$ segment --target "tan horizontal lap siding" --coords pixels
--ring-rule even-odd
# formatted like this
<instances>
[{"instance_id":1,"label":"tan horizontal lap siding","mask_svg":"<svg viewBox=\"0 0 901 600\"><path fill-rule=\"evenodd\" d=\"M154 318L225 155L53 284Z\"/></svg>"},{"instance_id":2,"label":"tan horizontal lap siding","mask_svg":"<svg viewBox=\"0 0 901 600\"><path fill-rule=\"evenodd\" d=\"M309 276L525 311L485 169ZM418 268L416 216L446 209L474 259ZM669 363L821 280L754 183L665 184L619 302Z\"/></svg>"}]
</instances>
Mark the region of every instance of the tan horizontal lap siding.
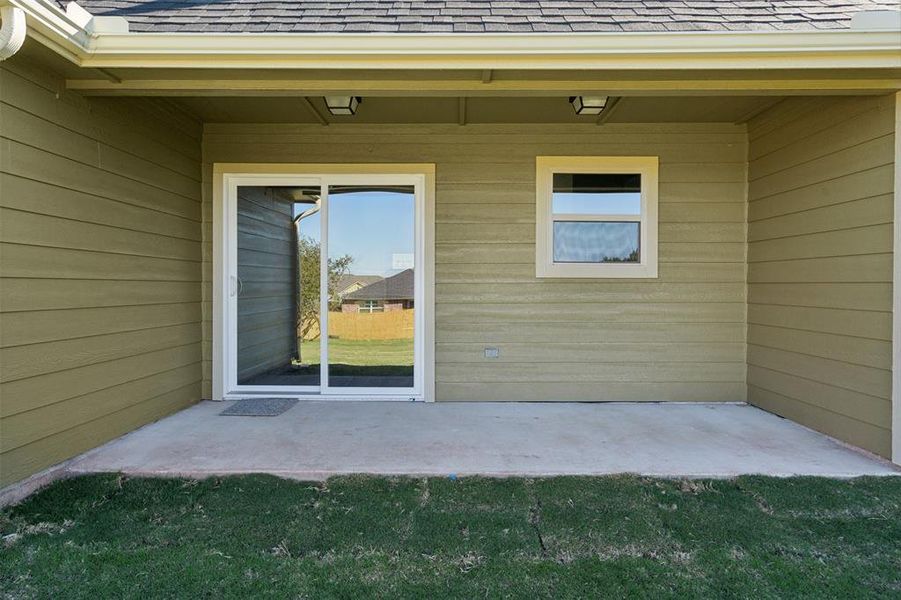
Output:
<instances>
[{"instance_id":1,"label":"tan horizontal lap siding","mask_svg":"<svg viewBox=\"0 0 901 600\"><path fill-rule=\"evenodd\" d=\"M746 133L740 126L691 124L546 126L540 125L405 126L337 125L328 126L207 124L204 139L204 171L205 393L210 394L210 316L212 164L217 162L346 163L436 163L436 375L438 400L533 400L740 401L745 399L746 270ZM651 155L660 156L660 277L655 280L539 280L535 278L535 157L541 155ZM484 346L500 347L499 359L484 360Z\"/></svg>"},{"instance_id":2,"label":"tan horizontal lap siding","mask_svg":"<svg viewBox=\"0 0 901 600\"><path fill-rule=\"evenodd\" d=\"M87 99L63 91L64 83L53 74L13 58L0 69L0 307L0 486L12 483L198 400L201 396L202 320L200 126L154 101Z\"/></svg>"},{"instance_id":3,"label":"tan horizontal lap siding","mask_svg":"<svg viewBox=\"0 0 901 600\"><path fill-rule=\"evenodd\" d=\"M749 130L748 399L752 403L884 456L890 456L891 382L893 163L894 98L888 96L887 97L788 99L752 121Z\"/></svg>"}]
</instances>

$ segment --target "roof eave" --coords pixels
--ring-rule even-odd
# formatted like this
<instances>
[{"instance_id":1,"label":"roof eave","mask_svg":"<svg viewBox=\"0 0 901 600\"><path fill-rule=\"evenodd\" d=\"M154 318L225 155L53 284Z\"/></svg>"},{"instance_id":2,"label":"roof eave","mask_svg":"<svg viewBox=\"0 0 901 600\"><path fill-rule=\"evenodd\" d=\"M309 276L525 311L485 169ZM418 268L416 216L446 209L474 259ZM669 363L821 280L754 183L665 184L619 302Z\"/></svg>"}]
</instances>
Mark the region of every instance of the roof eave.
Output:
<instances>
[{"instance_id":1,"label":"roof eave","mask_svg":"<svg viewBox=\"0 0 901 600\"><path fill-rule=\"evenodd\" d=\"M901 36L898 31L825 30L821 31L546 33L472 33L384 34L322 33L312 34L278 33L89 33L50 0L8 0L24 9L29 19L29 34L81 66L103 68L208 68L455 69L760 69L901 68Z\"/></svg>"},{"instance_id":2,"label":"roof eave","mask_svg":"<svg viewBox=\"0 0 901 600\"><path fill-rule=\"evenodd\" d=\"M273 68L478 69L626 69L901 68L901 38L896 31L838 31L770 32L590 33L568 34L539 33L521 34L227 34L139 33L96 35L90 39L82 65L96 67L161 67Z\"/></svg>"},{"instance_id":3,"label":"roof eave","mask_svg":"<svg viewBox=\"0 0 901 600\"><path fill-rule=\"evenodd\" d=\"M87 53L90 42L90 36L83 26L61 10L57 4L49 0L7 0L8 4L20 8L25 12L27 25L27 35L36 40L67 59L78 64Z\"/></svg>"}]
</instances>

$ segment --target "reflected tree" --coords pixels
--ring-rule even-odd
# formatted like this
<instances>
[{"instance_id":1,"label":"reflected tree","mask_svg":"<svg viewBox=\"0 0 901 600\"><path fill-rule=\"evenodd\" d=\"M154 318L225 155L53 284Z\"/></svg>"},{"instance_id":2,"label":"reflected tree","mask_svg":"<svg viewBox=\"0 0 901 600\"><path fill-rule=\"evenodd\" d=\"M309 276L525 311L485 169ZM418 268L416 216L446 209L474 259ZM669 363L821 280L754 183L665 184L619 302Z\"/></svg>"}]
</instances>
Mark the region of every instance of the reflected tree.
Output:
<instances>
[{"instance_id":1,"label":"reflected tree","mask_svg":"<svg viewBox=\"0 0 901 600\"><path fill-rule=\"evenodd\" d=\"M320 332L320 262L321 244L311 237L299 235L297 240L299 292L297 316L298 348L302 340L319 338ZM340 307L340 299L337 294L337 285L340 278L346 274L353 261L353 257L346 255L328 259L328 309L334 310ZM315 331L314 337L308 337Z\"/></svg>"}]
</instances>

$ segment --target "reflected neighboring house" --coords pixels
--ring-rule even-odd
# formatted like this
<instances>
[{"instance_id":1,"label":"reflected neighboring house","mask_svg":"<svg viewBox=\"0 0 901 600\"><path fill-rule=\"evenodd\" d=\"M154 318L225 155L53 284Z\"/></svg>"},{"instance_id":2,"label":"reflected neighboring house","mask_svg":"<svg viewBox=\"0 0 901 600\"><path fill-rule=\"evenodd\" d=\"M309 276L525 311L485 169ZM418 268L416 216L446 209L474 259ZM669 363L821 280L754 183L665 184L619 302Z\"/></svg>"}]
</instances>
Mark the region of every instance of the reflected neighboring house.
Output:
<instances>
[{"instance_id":1,"label":"reflected neighboring house","mask_svg":"<svg viewBox=\"0 0 901 600\"><path fill-rule=\"evenodd\" d=\"M371 313L410 309L414 308L414 269L407 269L392 276L377 281L342 296L342 312L358 312Z\"/></svg>"},{"instance_id":2,"label":"reflected neighboring house","mask_svg":"<svg viewBox=\"0 0 901 600\"><path fill-rule=\"evenodd\" d=\"M338 298L342 300L349 294L357 291L369 285L383 280L383 277L376 275L362 275L346 274L339 278L336 291Z\"/></svg>"}]
</instances>

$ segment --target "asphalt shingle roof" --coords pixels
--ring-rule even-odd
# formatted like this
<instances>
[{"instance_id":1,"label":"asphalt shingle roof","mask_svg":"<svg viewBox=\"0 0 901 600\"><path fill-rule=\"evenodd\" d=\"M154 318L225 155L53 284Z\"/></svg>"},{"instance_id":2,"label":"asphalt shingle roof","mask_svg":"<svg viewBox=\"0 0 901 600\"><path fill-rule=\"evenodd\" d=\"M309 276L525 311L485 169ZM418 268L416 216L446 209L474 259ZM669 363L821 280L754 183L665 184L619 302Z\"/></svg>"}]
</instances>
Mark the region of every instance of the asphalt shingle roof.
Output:
<instances>
[{"instance_id":1,"label":"asphalt shingle roof","mask_svg":"<svg viewBox=\"0 0 901 600\"><path fill-rule=\"evenodd\" d=\"M347 274L340 277L335 287L335 291L339 296L343 295L352 286L359 284L361 288L382 280L383 277L375 275L359 275Z\"/></svg>"},{"instance_id":2,"label":"asphalt shingle roof","mask_svg":"<svg viewBox=\"0 0 901 600\"><path fill-rule=\"evenodd\" d=\"M407 269L394 275L375 282L345 296L344 300L412 300L414 296L414 269Z\"/></svg>"},{"instance_id":3,"label":"asphalt shingle roof","mask_svg":"<svg viewBox=\"0 0 901 600\"><path fill-rule=\"evenodd\" d=\"M551 32L694 31L847 29L853 13L865 10L898 10L900 0L470 0L78 0L79 4L94 15L121 16L129 20L131 32L284 32L307 33L330 32L367 33L385 32L414 33L443 32ZM68 0L59 0L63 7Z\"/></svg>"}]
</instances>

